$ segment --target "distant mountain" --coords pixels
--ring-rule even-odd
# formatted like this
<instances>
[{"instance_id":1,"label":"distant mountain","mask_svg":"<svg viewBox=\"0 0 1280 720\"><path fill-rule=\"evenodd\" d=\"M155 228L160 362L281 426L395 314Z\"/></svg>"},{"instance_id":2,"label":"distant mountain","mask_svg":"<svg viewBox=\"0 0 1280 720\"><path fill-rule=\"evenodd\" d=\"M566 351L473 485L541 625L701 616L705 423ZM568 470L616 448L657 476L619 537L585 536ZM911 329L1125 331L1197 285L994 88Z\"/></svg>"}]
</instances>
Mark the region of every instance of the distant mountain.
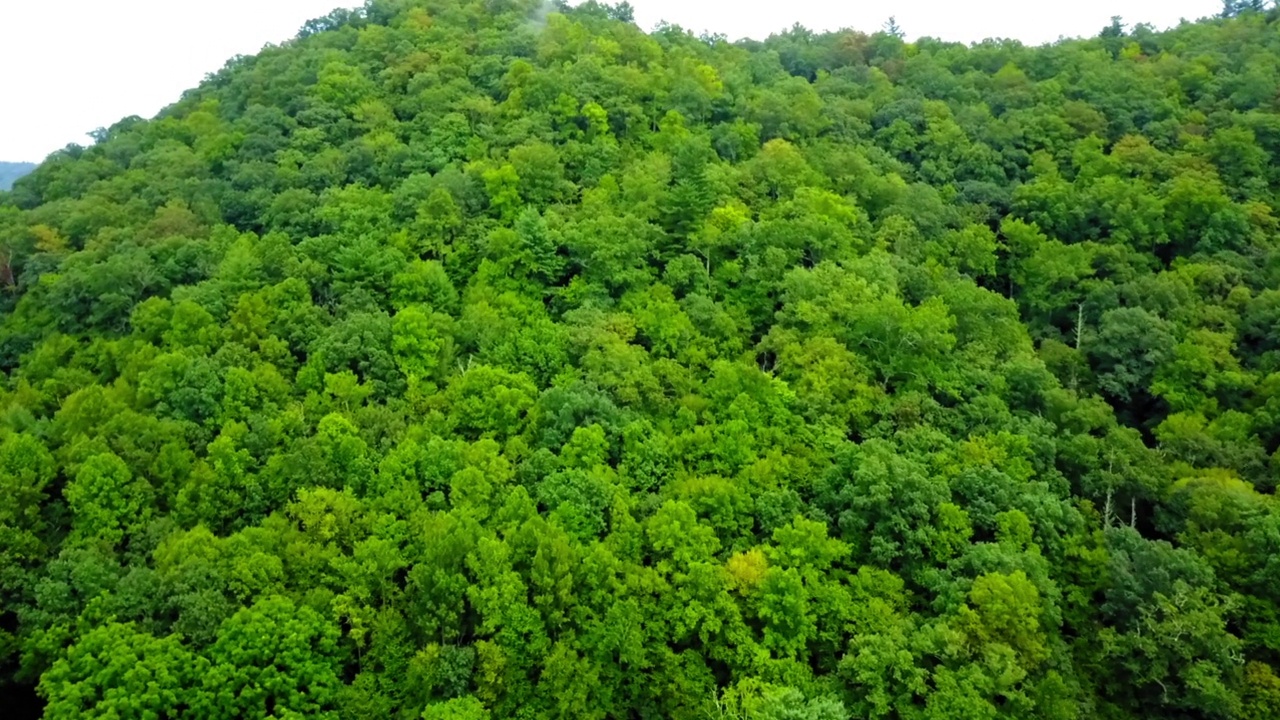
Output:
<instances>
[{"instance_id":1,"label":"distant mountain","mask_svg":"<svg viewBox=\"0 0 1280 720\"><path fill-rule=\"evenodd\" d=\"M34 163L20 163L0 162L0 191L11 189L14 182L18 179L34 170L36 166Z\"/></svg>"}]
</instances>

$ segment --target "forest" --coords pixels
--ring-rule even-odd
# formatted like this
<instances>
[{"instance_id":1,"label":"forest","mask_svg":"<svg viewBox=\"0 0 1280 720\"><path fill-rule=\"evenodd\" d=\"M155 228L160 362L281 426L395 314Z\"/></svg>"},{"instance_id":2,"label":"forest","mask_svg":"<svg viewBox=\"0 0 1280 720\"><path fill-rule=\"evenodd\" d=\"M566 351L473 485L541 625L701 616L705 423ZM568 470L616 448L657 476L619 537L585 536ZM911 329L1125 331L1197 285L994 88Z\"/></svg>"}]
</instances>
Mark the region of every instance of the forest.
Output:
<instances>
[{"instance_id":1,"label":"forest","mask_svg":"<svg viewBox=\"0 0 1280 720\"><path fill-rule=\"evenodd\" d=\"M1010 40L966 45L884 32L786 30L760 42L635 25L628 4L543 5L542 0L372 0L306 24L295 39L231 61L152 120L129 118L55 154L0 196L0 679L6 717L506 720L1225 719L1280 718L1280 14L1252 2L1164 31L1116 19L1095 36L1031 48Z\"/></svg>"}]
</instances>

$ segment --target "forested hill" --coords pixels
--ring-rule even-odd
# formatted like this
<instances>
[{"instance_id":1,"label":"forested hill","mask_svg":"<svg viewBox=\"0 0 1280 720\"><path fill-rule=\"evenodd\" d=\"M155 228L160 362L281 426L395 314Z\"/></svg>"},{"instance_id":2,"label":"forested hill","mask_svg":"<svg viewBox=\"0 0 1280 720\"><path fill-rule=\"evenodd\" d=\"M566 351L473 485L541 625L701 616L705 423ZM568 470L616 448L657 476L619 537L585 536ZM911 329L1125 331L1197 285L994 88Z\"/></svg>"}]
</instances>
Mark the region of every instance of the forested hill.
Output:
<instances>
[{"instance_id":1,"label":"forested hill","mask_svg":"<svg viewBox=\"0 0 1280 720\"><path fill-rule=\"evenodd\" d=\"M35 164L29 163L0 162L0 191L11 189L13 182L32 171L36 167Z\"/></svg>"},{"instance_id":2,"label":"forested hill","mask_svg":"<svg viewBox=\"0 0 1280 720\"><path fill-rule=\"evenodd\" d=\"M45 717L799 720L1045 718L1280 718L1280 243L1280 21L1249 8L1161 33L1116 23L1093 38L1031 49L1009 41L966 46L881 33L789 31L757 43L634 27L628 5L546 9L533 0L373 0L363 9L310 22L296 40L232 62L153 121L123 120L90 146L56 153L0 200L0 696L44 707Z\"/></svg>"}]
</instances>

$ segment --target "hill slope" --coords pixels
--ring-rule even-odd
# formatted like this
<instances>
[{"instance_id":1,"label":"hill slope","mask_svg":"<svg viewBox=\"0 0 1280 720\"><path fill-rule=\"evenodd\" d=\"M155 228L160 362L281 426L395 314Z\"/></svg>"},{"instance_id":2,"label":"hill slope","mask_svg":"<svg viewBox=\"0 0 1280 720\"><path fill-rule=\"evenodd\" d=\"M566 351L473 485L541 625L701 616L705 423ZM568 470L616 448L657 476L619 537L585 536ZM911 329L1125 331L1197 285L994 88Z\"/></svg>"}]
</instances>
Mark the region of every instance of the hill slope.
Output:
<instances>
[{"instance_id":1,"label":"hill slope","mask_svg":"<svg viewBox=\"0 0 1280 720\"><path fill-rule=\"evenodd\" d=\"M0 162L0 191L8 190L12 188L13 182L34 170L36 165L32 163L22 163Z\"/></svg>"},{"instance_id":2,"label":"hill slope","mask_svg":"<svg viewBox=\"0 0 1280 720\"><path fill-rule=\"evenodd\" d=\"M6 695L38 691L47 716L430 718L1263 718L1280 716L1277 478L1280 474L1280 261L1277 251L1280 43L1275 16L1251 11L1158 33L1139 27L1038 49L993 42L971 47L881 34L788 32L759 44L636 29L625 6L546 10L526 0L380 0L309 23L297 40L233 62L153 121L124 120L92 147L57 153L0 201L0 367L0 617Z\"/></svg>"}]
</instances>

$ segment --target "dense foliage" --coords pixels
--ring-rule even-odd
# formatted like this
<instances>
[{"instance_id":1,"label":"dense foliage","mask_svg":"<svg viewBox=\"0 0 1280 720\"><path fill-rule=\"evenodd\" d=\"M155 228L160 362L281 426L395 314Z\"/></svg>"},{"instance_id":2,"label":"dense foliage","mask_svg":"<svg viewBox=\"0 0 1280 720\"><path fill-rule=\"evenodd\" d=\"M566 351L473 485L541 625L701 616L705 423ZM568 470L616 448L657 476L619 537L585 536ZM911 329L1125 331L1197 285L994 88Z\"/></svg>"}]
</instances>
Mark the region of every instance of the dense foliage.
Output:
<instances>
[{"instance_id":1,"label":"dense foliage","mask_svg":"<svg viewBox=\"0 0 1280 720\"><path fill-rule=\"evenodd\" d=\"M798 27L759 43L635 28L626 5L546 9L533 0L373 0L363 9L310 22L295 41L231 63L153 121L128 120L50 159L0 198L0 611L1 693L39 693L46 718L796 718L1280 718L1280 266L1280 22L1249 7L1163 33L1115 23L1096 38L1031 49L1009 41L967 46L848 31L817 36Z\"/></svg>"},{"instance_id":2,"label":"dense foliage","mask_svg":"<svg viewBox=\"0 0 1280 720\"><path fill-rule=\"evenodd\" d=\"M10 190L14 182L19 178L31 172L36 166L32 163L24 163L0 162L0 191Z\"/></svg>"}]
</instances>

